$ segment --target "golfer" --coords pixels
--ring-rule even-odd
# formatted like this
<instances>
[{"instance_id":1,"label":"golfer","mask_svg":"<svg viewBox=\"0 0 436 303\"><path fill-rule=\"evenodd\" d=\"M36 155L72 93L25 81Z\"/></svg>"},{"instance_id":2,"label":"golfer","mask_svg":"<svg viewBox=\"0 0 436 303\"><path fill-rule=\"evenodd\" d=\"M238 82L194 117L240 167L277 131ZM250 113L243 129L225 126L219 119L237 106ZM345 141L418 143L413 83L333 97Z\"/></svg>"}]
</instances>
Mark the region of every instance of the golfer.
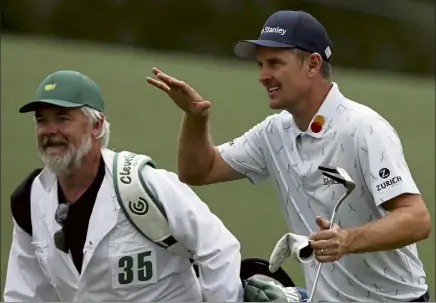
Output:
<instances>
[{"instance_id":1,"label":"golfer","mask_svg":"<svg viewBox=\"0 0 436 303\"><path fill-rule=\"evenodd\" d=\"M164 207L174 238L193 252L193 258L198 267L200 278L196 276L189 258L173 254L146 238L135 229L120 209L114 188L112 170L115 153L107 148L110 132L110 126L104 114L104 102L99 88L93 80L76 71L58 71L47 76L39 86L35 100L23 106L19 112L34 112L34 116L38 151L45 167L40 173L29 175L12 195L12 212L14 216L13 238L9 258L4 293L4 302L55 302L57 297L64 302L147 302L166 301L189 302L209 301L214 302L243 302L243 290L240 275L241 258L239 242L189 187L179 181L174 173L146 165L142 172L145 182Z\"/></svg>"},{"instance_id":2,"label":"golfer","mask_svg":"<svg viewBox=\"0 0 436 303\"><path fill-rule=\"evenodd\" d=\"M155 68L153 72L156 78L147 77L147 82L161 89L185 112L181 129L178 152L179 179L191 185L202 185L246 178L254 185L269 178L276 184L287 223L293 233L310 237L312 247L315 251L316 260L304 265L306 288L311 290L319 262L325 263L314 299L326 301L428 301L426 277L415 243L428 237L431 229L430 216L406 162L399 136L389 122L372 109L351 100L342 94L337 83L332 82L330 60L333 53L332 44L323 26L309 13L301 11L278 11L269 17L261 30L259 39L239 41L233 49L238 57L256 61L259 67L259 82L265 87L270 108L281 111L268 117L237 138L219 146L214 146L209 135L209 113L212 103L201 96L187 84ZM323 176L318 169L319 165L342 167L356 183L356 189L342 205L337 215L337 223L330 231L328 220L336 203L345 189L339 184Z\"/></svg>"}]
</instances>

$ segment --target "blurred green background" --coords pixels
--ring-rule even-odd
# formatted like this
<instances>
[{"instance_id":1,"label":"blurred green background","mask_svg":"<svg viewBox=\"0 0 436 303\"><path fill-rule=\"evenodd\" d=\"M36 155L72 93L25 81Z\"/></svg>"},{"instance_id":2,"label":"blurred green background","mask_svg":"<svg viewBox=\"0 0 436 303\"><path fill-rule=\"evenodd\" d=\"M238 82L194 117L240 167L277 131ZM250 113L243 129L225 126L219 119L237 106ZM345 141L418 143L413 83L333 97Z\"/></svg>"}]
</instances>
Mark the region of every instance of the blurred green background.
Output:
<instances>
[{"instance_id":1,"label":"blurred green background","mask_svg":"<svg viewBox=\"0 0 436 303\"><path fill-rule=\"evenodd\" d=\"M11 236L11 220L9 196L16 185L31 170L41 164L37 156L31 115L18 115L18 107L33 97L37 85L47 74L60 69L74 69L88 75L100 84L106 100L106 114L113 123L110 148L129 150L150 155L160 167L176 172L176 151L181 112L164 94L144 82L154 65L190 83L206 98L213 102L212 119L212 132L215 143L221 143L238 136L271 113L267 106L267 95L257 81L257 66L230 58L233 42L239 39L256 37L269 13L279 9L307 9L324 22L335 44L333 64L333 77L345 95L376 110L388 119L400 134L408 163L434 219L435 179L435 105L434 62L434 17L421 17L426 1L414 1L423 5L411 6L409 1L398 0L395 9L391 6L369 11L367 6L358 6L362 1L347 2L331 0L329 7L325 1L291 1L294 5L285 5L280 1L183 1L46 1L44 6L35 0L4 1L1 20L10 33L1 37L1 276L2 294ZM287 231L273 186L269 182L253 188L246 180L230 183L193 188L241 241L243 256L269 257L276 241ZM418 244L420 255L425 265L431 297L435 298L435 225L430 238ZM299 265L289 260L285 266L299 285L305 283ZM403 18L406 9L410 14Z\"/></svg>"}]
</instances>

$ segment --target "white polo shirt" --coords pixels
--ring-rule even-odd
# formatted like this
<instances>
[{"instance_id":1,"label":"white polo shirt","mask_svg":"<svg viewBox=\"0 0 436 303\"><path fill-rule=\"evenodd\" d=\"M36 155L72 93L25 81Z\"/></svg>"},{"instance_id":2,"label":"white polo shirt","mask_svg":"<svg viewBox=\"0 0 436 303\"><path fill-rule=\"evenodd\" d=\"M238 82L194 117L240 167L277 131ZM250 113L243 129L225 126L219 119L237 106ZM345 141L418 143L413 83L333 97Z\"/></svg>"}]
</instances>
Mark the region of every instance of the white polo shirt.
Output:
<instances>
[{"instance_id":1,"label":"white polo shirt","mask_svg":"<svg viewBox=\"0 0 436 303\"><path fill-rule=\"evenodd\" d=\"M336 223L343 228L360 226L384 216L386 213L380 204L403 193L419 193L405 160L400 139L392 126L382 117L370 108L347 99L340 92L335 82L329 93L307 131L301 131L295 123L291 114L286 111L268 117L241 136L218 147L222 157L231 167L247 176L251 183L256 184L269 178L275 181L289 229L296 234L307 235L318 230L315 221L315 216L322 216L329 220L335 205L345 189L322 175L318 169L318 165L339 166L346 170L356 184L356 190L344 201L337 214ZM408 301L416 299L425 293L427 288L423 266L418 256L416 244L392 251L346 255L336 262L324 264L315 299L329 301ZM318 263L304 264L306 287L310 290L314 280Z\"/></svg>"}]
</instances>

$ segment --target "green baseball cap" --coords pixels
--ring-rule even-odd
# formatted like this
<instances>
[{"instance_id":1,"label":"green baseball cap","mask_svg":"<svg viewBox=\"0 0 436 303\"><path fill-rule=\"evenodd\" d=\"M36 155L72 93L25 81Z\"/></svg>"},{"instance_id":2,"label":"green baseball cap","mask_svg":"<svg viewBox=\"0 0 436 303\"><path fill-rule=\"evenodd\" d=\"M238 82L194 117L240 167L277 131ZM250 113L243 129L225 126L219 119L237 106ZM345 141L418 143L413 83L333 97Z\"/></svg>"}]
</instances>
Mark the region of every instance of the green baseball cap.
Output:
<instances>
[{"instance_id":1,"label":"green baseball cap","mask_svg":"<svg viewBox=\"0 0 436 303\"><path fill-rule=\"evenodd\" d=\"M37 106L45 103L62 107L67 107L72 108L77 107L88 106L102 112L104 111L104 103L99 86L90 78L77 71L67 70L60 70L62 71L57 71L47 76L38 87L35 100L23 106L19 109L20 114L33 111L37 108Z\"/></svg>"}]
</instances>

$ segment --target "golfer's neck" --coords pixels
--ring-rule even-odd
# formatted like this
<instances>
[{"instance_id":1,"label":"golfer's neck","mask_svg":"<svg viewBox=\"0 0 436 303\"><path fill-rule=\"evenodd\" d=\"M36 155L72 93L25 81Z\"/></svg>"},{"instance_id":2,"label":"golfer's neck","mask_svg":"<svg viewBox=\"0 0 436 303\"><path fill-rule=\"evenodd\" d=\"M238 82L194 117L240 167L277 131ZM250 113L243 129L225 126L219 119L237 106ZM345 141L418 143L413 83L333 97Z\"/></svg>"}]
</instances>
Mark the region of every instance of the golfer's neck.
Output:
<instances>
[{"instance_id":1,"label":"golfer's neck","mask_svg":"<svg viewBox=\"0 0 436 303\"><path fill-rule=\"evenodd\" d=\"M59 182L62 188L65 193L69 192L84 191L92 184L98 172L99 167L100 163L100 159L101 155L100 150L92 149L88 154L84 156L80 165L76 166L70 168L68 174L58 176Z\"/></svg>"},{"instance_id":2,"label":"golfer's neck","mask_svg":"<svg viewBox=\"0 0 436 303\"><path fill-rule=\"evenodd\" d=\"M289 110L293 117L297 125L302 131L306 131L309 126L309 124L318 111L328 94L331 88L332 87L330 83L325 82L313 89L306 95L304 99L299 102L295 107Z\"/></svg>"}]
</instances>

